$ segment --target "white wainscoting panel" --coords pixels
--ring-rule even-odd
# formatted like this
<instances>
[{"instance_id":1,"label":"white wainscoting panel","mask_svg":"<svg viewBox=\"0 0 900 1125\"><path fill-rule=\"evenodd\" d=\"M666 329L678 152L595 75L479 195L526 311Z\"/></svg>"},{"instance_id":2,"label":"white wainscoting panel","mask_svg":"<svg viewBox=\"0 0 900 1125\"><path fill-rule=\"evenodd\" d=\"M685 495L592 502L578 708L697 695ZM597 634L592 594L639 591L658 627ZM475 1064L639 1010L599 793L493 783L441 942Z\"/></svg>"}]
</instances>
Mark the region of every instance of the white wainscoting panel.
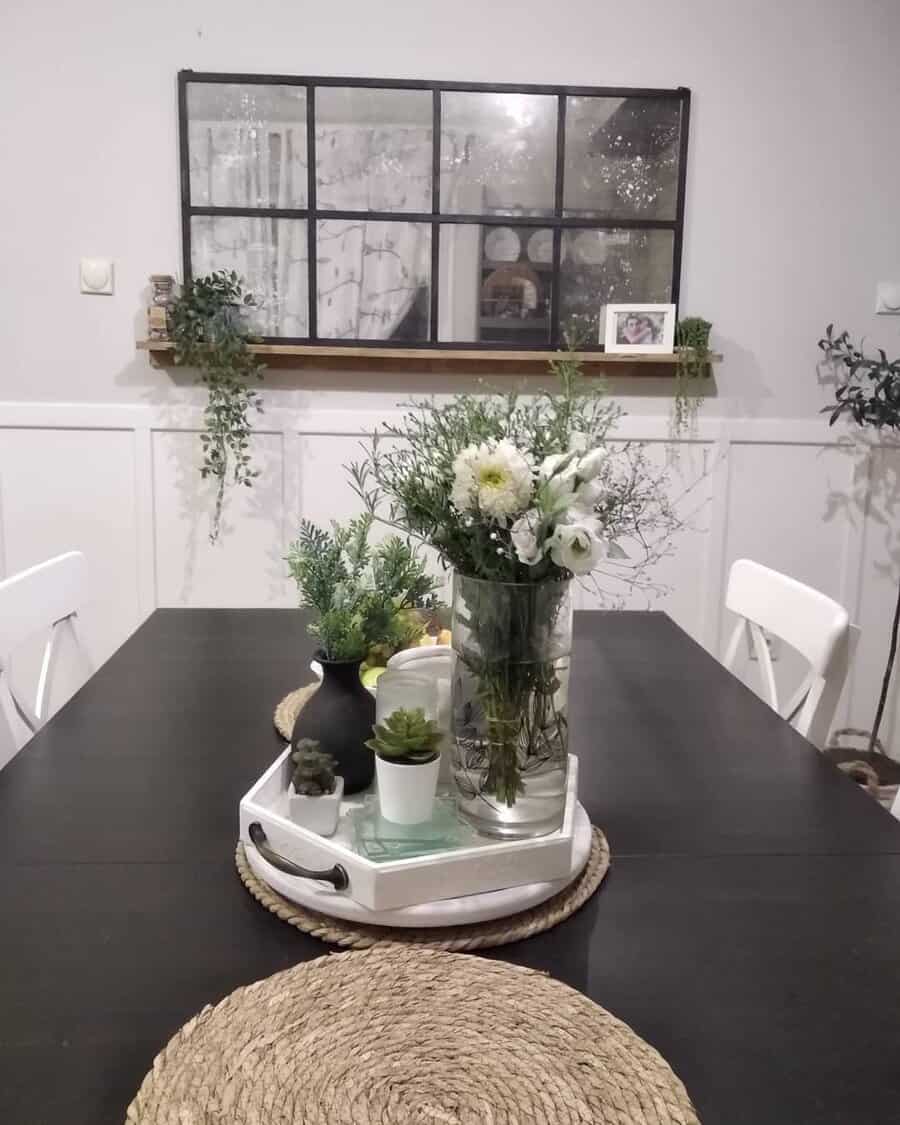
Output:
<instances>
[{"instance_id":1,"label":"white wainscoting panel","mask_svg":"<svg viewBox=\"0 0 900 1125\"><path fill-rule=\"evenodd\" d=\"M158 606L218 606L243 607L291 604L284 566L284 434L257 433L250 449L260 476L251 487L230 488L226 493L219 543L209 543L210 517L214 502L214 484L199 477L201 455L199 433L155 431L152 436L156 588Z\"/></svg>"},{"instance_id":2,"label":"white wainscoting panel","mask_svg":"<svg viewBox=\"0 0 900 1125\"><path fill-rule=\"evenodd\" d=\"M262 473L254 488L228 494L220 544L207 543L213 489L199 480L201 413L140 406L0 403L0 566L4 575L66 549L84 549L95 575L97 593L84 617L90 645L97 663L105 659L155 606L292 606L296 593L285 575L283 557L303 515L320 523L349 517L359 510L342 467L359 453L359 440L386 419L366 409L267 409L254 440L253 454ZM627 417L620 426L616 439L645 442L650 462L669 471L666 488L686 526L654 575L660 597L632 591L624 600L629 607L663 609L700 642L718 655L728 623L721 606L728 566L744 555L784 570L838 598L864 630L857 663L839 717L841 722L869 726L880 682L900 568L900 450L848 446L820 420L699 420L694 433L670 451L667 417ZM894 746L900 696L895 690L884 734ZM597 594L582 588L577 599L583 608L600 605ZM789 679L795 668L787 653L776 671ZM745 671L752 687L754 667Z\"/></svg>"},{"instance_id":3,"label":"white wainscoting panel","mask_svg":"<svg viewBox=\"0 0 900 1125\"><path fill-rule=\"evenodd\" d=\"M91 577L89 600L81 613L83 637L95 664L101 663L125 640L144 617L140 596L134 432L122 428L45 428L17 427L0 429L0 514L2 518L3 574L12 574L68 550L79 549L86 555ZM22 690L33 697L43 647L38 639L15 654L12 671ZM53 707L61 705L79 683L69 677L67 663L62 659L54 682Z\"/></svg>"}]
</instances>

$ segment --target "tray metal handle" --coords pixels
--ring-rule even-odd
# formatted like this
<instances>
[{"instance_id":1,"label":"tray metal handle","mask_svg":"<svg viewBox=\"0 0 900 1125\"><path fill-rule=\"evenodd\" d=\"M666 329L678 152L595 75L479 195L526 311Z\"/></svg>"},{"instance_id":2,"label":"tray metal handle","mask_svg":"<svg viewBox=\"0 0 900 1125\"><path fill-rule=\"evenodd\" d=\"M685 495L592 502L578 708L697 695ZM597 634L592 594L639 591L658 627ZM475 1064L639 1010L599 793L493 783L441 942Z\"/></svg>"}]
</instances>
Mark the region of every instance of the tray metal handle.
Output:
<instances>
[{"instance_id":1,"label":"tray metal handle","mask_svg":"<svg viewBox=\"0 0 900 1125\"><path fill-rule=\"evenodd\" d=\"M254 822L249 825L249 835L252 842L264 859L280 871L293 876L328 882L338 891L345 890L349 885L349 879L346 869L338 863L328 870L313 870L305 868L280 855L269 847L265 832L259 822Z\"/></svg>"}]
</instances>

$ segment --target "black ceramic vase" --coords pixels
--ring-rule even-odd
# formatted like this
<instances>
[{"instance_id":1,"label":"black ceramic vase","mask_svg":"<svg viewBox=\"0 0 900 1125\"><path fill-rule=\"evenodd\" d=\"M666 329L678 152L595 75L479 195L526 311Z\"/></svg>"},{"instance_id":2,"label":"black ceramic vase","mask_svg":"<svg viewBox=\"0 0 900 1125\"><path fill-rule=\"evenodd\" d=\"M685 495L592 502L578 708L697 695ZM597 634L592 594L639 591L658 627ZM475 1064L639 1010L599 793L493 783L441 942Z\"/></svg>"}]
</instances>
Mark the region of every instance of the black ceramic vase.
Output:
<instances>
[{"instance_id":1,"label":"black ceramic vase","mask_svg":"<svg viewBox=\"0 0 900 1125\"><path fill-rule=\"evenodd\" d=\"M323 670L322 684L298 714L292 736L292 748L296 748L298 740L306 738L316 740L323 751L333 756L337 762L336 773L343 777L345 795L359 792L372 784L375 768L374 753L363 744L371 737L375 716L375 699L362 684L359 675L360 661L328 661L317 656Z\"/></svg>"}]
</instances>

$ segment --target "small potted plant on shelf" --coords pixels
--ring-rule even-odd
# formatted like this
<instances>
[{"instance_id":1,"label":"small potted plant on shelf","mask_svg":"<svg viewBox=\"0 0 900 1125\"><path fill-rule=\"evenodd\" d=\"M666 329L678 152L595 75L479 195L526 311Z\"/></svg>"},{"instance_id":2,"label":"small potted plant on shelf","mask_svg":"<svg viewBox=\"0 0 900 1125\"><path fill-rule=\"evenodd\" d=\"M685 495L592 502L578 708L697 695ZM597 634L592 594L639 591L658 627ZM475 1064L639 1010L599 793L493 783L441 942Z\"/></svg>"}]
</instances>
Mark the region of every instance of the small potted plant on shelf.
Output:
<instances>
[{"instance_id":1,"label":"small potted plant on shelf","mask_svg":"<svg viewBox=\"0 0 900 1125\"><path fill-rule=\"evenodd\" d=\"M330 533L304 520L297 541L292 544L287 560L292 577L297 581L301 606L313 612L309 631L320 643L316 655L323 671L322 683L302 709L295 723L291 744L296 748L300 739L314 739L336 759L347 795L361 791L372 783L376 764L366 742L376 716L374 698L360 680L360 667L372 647L395 640L400 611L432 606L439 581L427 573L425 563L408 541L394 535L373 546L368 542L373 518L367 515L343 525L333 523Z\"/></svg>"},{"instance_id":2,"label":"small potted plant on shelf","mask_svg":"<svg viewBox=\"0 0 900 1125\"><path fill-rule=\"evenodd\" d=\"M424 708L406 709L401 708L392 712L383 723L376 724L373 729L374 737L365 744L375 753L379 802L382 816L389 821L400 824L417 824L430 819L439 775L441 733L436 723L426 717Z\"/></svg>"},{"instance_id":3,"label":"small potted plant on shelf","mask_svg":"<svg viewBox=\"0 0 900 1125\"><path fill-rule=\"evenodd\" d=\"M334 774L336 763L332 756L322 751L318 743L311 739L300 739L291 755L293 770L289 788L289 800L290 816L295 823L322 836L330 836L336 831L344 787L343 778Z\"/></svg>"}]
</instances>

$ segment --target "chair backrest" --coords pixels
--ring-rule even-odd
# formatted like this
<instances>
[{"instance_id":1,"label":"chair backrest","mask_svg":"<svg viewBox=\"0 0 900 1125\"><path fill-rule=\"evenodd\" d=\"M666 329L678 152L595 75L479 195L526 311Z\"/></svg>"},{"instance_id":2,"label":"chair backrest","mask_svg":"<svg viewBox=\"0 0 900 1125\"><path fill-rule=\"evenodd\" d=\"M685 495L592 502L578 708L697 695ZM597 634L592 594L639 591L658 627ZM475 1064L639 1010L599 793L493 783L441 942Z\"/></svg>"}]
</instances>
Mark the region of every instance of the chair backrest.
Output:
<instances>
[{"instance_id":1,"label":"chair backrest","mask_svg":"<svg viewBox=\"0 0 900 1125\"><path fill-rule=\"evenodd\" d=\"M746 637L759 664L768 703L819 748L824 746L859 637L859 629L851 624L846 610L831 598L787 576L750 560L735 561L730 572L726 596L726 607L737 615L739 619L726 650L724 662L729 669L734 668L742 640ZM809 664L809 672L787 704L780 705L777 685L764 631L778 637L800 653Z\"/></svg>"},{"instance_id":2,"label":"chair backrest","mask_svg":"<svg viewBox=\"0 0 900 1125\"><path fill-rule=\"evenodd\" d=\"M68 631L80 652L86 672L90 672L90 662L78 633L75 617L86 597L88 578L86 558L79 552L69 552L32 567L0 582L0 679L5 680L5 687L20 718L32 732L37 730L45 717L49 702L60 630ZM26 703L14 686L9 675L10 660L14 651L31 638L44 631L48 633L33 706Z\"/></svg>"}]
</instances>

